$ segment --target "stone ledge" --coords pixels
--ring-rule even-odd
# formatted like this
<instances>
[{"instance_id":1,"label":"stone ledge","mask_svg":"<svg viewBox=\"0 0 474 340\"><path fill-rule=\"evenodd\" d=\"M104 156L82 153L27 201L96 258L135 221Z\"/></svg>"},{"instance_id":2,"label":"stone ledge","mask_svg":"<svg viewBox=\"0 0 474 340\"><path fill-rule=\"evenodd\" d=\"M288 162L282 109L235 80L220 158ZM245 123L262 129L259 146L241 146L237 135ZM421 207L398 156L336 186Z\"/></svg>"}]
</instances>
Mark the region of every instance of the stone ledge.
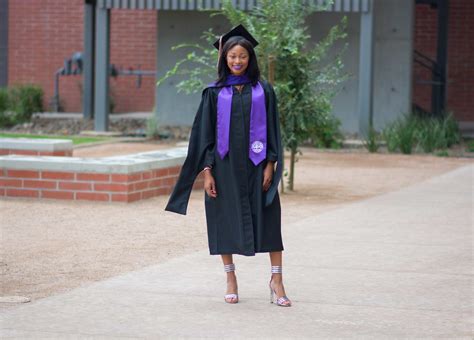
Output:
<instances>
[{"instance_id":1,"label":"stone ledge","mask_svg":"<svg viewBox=\"0 0 474 340\"><path fill-rule=\"evenodd\" d=\"M72 150L73 144L71 140L65 139L50 139L28 138L0 138L0 149L26 150L43 151L53 152L55 151Z\"/></svg>"},{"instance_id":2,"label":"stone ledge","mask_svg":"<svg viewBox=\"0 0 474 340\"><path fill-rule=\"evenodd\" d=\"M73 172L113 173L127 174L142 171L171 167L182 164L187 154L187 148L182 147L172 149L146 152L127 155L98 158L68 157L42 156L32 156L12 155L0 156L0 167L11 169L39 171L44 170Z\"/></svg>"}]
</instances>

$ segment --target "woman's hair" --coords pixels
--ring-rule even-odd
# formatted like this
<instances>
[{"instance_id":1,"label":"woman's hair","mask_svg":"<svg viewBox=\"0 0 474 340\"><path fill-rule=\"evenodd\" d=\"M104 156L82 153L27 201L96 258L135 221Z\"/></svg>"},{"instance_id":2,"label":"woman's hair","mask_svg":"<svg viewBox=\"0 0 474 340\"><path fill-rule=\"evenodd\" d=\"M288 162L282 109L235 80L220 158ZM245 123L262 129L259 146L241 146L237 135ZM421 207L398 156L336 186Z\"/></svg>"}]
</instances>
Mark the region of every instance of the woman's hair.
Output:
<instances>
[{"instance_id":1,"label":"woman's hair","mask_svg":"<svg viewBox=\"0 0 474 340\"><path fill-rule=\"evenodd\" d=\"M218 67L218 78L216 81L218 85L225 83L228 76L231 72L227 65L227 55L230 49L237 45L239 45L246 49L249 55L249 60L248 65L246 70L246 74L250 79L253 86L257 84L257 83L260 78L260 71L258 66L257 59L254 49L251 43L246 39L241 36L233 36L226 41L222 48L222 52L219 60Z\"/></svg>"}]
</instances>

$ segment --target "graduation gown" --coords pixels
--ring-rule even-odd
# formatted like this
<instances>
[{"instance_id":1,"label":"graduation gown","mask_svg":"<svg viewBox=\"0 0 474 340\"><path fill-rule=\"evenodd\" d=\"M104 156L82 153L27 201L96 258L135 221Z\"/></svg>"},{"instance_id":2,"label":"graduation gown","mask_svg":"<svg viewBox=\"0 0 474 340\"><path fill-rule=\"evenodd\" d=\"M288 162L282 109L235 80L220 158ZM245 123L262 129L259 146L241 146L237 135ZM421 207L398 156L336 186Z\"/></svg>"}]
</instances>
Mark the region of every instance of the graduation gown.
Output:
<instances>
[{"instance_id":1,"label":"graduation gown","mask_svg":"<svg viewBox=\"0 0 474 340\"><path fill-rule=\"evenodd\" d=\"M236 254L252 256L259 252L280 251L284 249L281 234L281 211L278 187L282 174L282 160L283 154L276 97L273 87L267 81L260 81L264 90L267 115L267 158L255 167L249 157L249 135L252 94L251 84L245 84L240 92L233 86L229 140L229 152L222 160L218 154L216 140L217 100L220 87L208 87L203 90L201 101L192 126L187 156L165 210L185 215L193 184L197 176L205 166L212 166L211 172L215 180L217 197L212 199L204 190L204 197L207 226L209 250L211 255L224 254ZM263 191L263 172L269 160L276 162L276 169L273 174L271 186L267 191Z\"/></svg>"}]
</instances>

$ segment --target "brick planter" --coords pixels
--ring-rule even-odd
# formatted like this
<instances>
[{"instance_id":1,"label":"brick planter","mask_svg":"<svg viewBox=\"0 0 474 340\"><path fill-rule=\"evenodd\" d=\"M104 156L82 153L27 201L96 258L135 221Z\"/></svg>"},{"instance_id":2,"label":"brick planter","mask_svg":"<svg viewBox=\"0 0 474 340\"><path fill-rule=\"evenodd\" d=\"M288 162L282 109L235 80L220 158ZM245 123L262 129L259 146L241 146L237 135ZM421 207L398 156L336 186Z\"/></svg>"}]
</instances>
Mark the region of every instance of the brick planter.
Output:
<instances>
[{"instance_id":1,"label":"brick planter","mask_svg":"<svg viewBox=\"0 0 474 340\"><path fill-rule=\"evenodd\" d=\"M11 197L25 197L43 199L87 200L113 202L131 202L160 195L170 194L177 180L181 166L184 161L187 150L186 148L178 148L174 149L149 152L125 156L98 158L50 157L36 157L6 156L0 157L1 174L0 172L0 196ZM198 176L194 188L203 189L203 178Z\"/></svg>"}]
</instances>

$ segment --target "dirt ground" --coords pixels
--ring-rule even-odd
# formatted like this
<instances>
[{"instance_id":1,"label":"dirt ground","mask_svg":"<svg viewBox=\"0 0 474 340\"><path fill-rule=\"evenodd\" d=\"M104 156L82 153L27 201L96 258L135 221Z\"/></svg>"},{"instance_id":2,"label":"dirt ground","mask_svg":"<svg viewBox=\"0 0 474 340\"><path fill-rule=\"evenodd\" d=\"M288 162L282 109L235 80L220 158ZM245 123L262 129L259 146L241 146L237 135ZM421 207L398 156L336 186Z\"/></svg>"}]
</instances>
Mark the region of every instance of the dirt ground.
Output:
<instances>
[{"instance_id":1,"label":"dirt ground","mask_svg":"<svg viewBox=\"0 0 474 340\"><path fill-rule=\"evenodd\" d=\"M207 249L207 239L203 199L205 193L201 190L192 192L188 210L188 215L184 216L163 211L168 197L162 196L129 204L121 203L116 204L81 201L76 202L56 200L4 199L0 201L1 225L1 263L2 283L0 296L25 296L34 300L66 291L82 285L162 262L181 255ZM474 159L416 155L370 154L363 150L326 151L308 148L302 148L303 153L296 164L295 192L281 194L283 241L285 233L292 232L285 227L288 223L310 216L314 216L348 203L399 189L444 173L466 164L472 163ZM74 157L97 157L155 150L175 145L150 143L119 143L93 146L74 150ZM13 304L3 303L0 308L10 308Z\"/></svg>"}]
</instances>

